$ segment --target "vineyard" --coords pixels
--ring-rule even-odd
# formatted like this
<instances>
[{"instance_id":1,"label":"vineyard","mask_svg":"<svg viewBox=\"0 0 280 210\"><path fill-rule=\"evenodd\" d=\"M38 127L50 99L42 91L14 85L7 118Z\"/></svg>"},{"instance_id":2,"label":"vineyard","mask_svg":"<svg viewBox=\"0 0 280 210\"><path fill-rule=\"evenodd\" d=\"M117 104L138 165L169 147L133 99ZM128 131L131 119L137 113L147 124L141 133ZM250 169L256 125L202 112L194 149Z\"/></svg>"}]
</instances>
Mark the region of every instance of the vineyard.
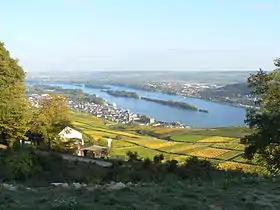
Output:
<instances>
[{"instance_id":1,"label":"vineyard","mask_svg":"<svg viewBox=\"0 0 280 210\"><path fill-rule=\"evenodd\" d=\"M175 159L182 163L188 156L198 156L196 157L212 160L219 163L219 166L225 169L232 169L241 168L245 171L254 171L257 167L254 165L248 163L242 156L244 147L239 142L240 136L246 134L246 129L237 127L211 129L183 129L161 128L133 126L122 126L121 131L112 123L87 114L77 113L72 113L73 125L82 130L85 135L90 135L93 142L87 142L102 145L106 145L108 137L113 139L111 154L111 158L127 158L126 153L130 151L137 152L140 157L145 158L152 158L156 155L163 154L166 160ZM143 134L138 134L141 130Z\"/></svg>"}]
</instances>

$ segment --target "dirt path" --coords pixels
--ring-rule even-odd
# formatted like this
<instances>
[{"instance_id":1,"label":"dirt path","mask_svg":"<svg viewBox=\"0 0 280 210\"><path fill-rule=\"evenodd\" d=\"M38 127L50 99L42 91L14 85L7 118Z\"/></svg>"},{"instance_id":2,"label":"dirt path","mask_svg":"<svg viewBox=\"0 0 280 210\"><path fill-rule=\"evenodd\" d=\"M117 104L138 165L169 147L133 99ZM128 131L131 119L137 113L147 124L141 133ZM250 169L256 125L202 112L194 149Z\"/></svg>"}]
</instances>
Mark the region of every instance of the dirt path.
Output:
<instances>
[{"instance_id":1,"label":"dirt path","mask_svg":"<svg viewBox=\"0 0 280 210\"><path fill-rule=\"evenodd\" d=\"M105 160L100 160L94 159L83 157L76 156L65 154L61 154L62 158L66 160L73 161L79 161L83 162L96 164L103 167L108 167L112 166L112 163Z\"/></svg>"},{"instance_id":2,"label":"dirt path","mask_svg":"<svg viewBox=\"0 0 280 210\"><path fill-rule=\"evenodd\" d=\"M78 161L82 162L95 164L100 166L103 167L111 167L112 165L112 163L108 161L99 159L94 159L85 157L81 157L68 154L66 154L56 153L59 155L65 160L72 161ZM41 151L37 150L36 152L44 155L46 155L49 153L46 151Z\"/></svg>"}]
</instances>

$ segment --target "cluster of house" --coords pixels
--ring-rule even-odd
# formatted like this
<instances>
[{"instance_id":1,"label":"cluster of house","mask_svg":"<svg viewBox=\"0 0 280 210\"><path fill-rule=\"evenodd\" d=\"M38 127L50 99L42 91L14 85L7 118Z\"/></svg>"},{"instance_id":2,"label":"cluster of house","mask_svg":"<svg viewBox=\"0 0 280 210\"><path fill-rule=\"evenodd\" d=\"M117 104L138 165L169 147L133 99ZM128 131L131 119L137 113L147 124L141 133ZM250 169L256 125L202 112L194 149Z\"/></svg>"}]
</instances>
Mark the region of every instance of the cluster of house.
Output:
<instances>
[{"instance_id":1,"label":"cluster of house","mask_svg":"<svg viewBox=\"0 0 280 210\"><path fill-rule=\"evenodd\" d=\"M39 104L38 102L43 99L48 98L51 96L48 94L31 94L28 98L32 105L36 107L40 106L39 105Z\"/></svg>"},{"instance_id":2,"label":"cluster of house","mask_svg":"<svg viewBox=\"0 0 280 210\"><path fill-rule=\"evenodd\" d=\"M165 122L159 121L155 124L152 125L155 127L161 127L176 128L191 128L191 127L184 124L180 122Z\"/></svg>"},{"instance_id":3,"label":"cluster of house","mask_svg":"<svg viewBox=\"0 0 280 210\"><path fill-rule=\"evenodd\" d=\"M184 84L177 82L170 82L162 81L160 82L147 82L145 85L149 88L147 89L160 90L165 90L165 91L180 95L186 96L199 97L199 93L203 90L205 89L217 87L214 85L208 85L202 84L188 83Z\"/></svg>"},{"instance_id":4,"label":"cluster of house","mask_svg":"<svg viewBox=\"0 0 280 210\"><path fill-rule=\"evenodd\" d=\"M143 118L138 114L133 113L130 111L125 109L119 108L114 104L110 104L106 103L102 104L97 104L92 102L90 103L91 102L84 103L86 102L76 101L70 100L68 103L71 108L72 109L83 112L89 113L96 116L100 118L106 119L117 123L124 124L136 124L144 126L153 125L151 126L163 127L180 128L184 128L189 127L179 122L167 122L157 121L153 118L146 116ZM38 105L38 100L50 97L49 94L32 94L29 98L29 99L36 108Z\"/></svg>"},{"instance_id":5,"label":"cluster of house","mask_svg":"<svg viewBox=\"0 0 280 210\"><path fill-rule=\"evenodd\" d=\"M105 103L101 105L101 104L90 103L86 103L73 101L69 101L70 108L80 111L89 113L94 115L100 118L107 119L114 122L122 124L128 124L133 122L137 122L141 123L140 115L133 113L128 110L117 108L116 105L112 105ZM151 118L149 118L149 122L144 123L147 124L151 124L155 122L155 119Z\"/></svg>"}]
</instances>

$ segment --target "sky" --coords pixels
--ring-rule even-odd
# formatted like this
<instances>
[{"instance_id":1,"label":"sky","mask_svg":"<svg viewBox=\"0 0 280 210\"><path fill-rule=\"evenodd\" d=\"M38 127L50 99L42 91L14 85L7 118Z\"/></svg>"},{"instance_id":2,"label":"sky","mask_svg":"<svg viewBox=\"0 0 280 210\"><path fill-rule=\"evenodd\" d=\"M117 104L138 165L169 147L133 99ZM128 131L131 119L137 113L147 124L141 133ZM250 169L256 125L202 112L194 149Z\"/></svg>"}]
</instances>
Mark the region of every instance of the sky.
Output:
<instances>
[{"instance_id":1,"label":"sky","mask_svg":"<svg viewBox=\"0 0 280 210\"><path fill-rule=\"evenodd\" d=\"M267 70L273 69L273 60L280 55L280 26L280 0L274 0L24 0L1 0L0 5L0 17L1 21L0 34L0 41L4 42L13 57L18 58L22 66L26 72L90 71L103 70L182 70L186 71L221 70L256 70L260 68Z\"/></svg>"}]
</instances>

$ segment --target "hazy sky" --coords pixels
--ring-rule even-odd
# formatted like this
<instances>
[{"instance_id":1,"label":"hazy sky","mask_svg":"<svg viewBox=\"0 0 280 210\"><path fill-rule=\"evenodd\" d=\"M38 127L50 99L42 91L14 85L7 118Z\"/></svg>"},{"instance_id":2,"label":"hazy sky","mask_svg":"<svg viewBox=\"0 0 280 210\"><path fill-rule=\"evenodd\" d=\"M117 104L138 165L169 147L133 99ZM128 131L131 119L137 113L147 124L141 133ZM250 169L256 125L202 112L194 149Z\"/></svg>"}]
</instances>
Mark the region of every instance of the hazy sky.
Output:
<instances>
[{"instance_id":1,"label":"hazy sky","mask_svg":"<svg viewBox=\"0 0 280 210\"><path fill-rule=\"evenodd\" d=\"M273 69L273 59L280 55L280 0L274 0L138 0L0 0L0 17L1 21L0 34L0 40L4 42L14 57L18 58L25 71L57 71L61 70L88 71L108 69L135 70L240 70L257 69L261 67L267 70Z\"/></svg>"}]
</instances>

